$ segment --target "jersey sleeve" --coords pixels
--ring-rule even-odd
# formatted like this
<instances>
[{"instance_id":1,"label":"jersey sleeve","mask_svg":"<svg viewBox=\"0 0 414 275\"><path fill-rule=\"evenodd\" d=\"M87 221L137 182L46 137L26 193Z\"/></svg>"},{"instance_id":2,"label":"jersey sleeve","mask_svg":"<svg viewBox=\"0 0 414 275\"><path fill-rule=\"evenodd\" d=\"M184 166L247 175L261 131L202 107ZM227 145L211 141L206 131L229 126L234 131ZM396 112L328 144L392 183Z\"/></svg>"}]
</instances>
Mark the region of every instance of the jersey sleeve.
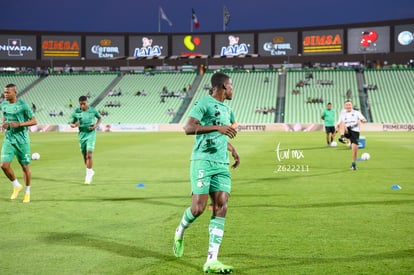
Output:
<instances>
[{"instance_id":1,"label":"jersey sleeve","mask_svg":"<svg viewBox=\"0 0 414 275\"><path fill-rule=\"evenodd\" d=\"M358 119L361 120L366 120L366 119L362 114L361 112L358 112Z\"/></svg>"},{"instance_id":2,"label":"jersey sleeve","mask_svg":"<svg viewBox=\"0 0 414 275\"><path fill-rule=\"evenodd\" d=\"M77 110L73 111L71 115L71 119L70 122L73 123L77 122L78 120L76 116L76 111Z\"/></svg>"},{"instance_id":3,"label":"jersey sleeve","mask_svg":"<svg viewBox=\"0 0 414 275\"><path fill-rule=\"evenodd\" d=\"M25 119L31 119L34 115L31 109L27 103L25 102L23 102L24 114Z\"/></svg>"},{"instance_id":4,"label":"jersey sleeve","mask_svg":"<svg viewBox=\"0 0 414 275\"><path fill-rule=\"evenodd\" d=\"M230 121L232 125L234 122L236 122L235 116L233 112L234 111L231 111L230 116Z\"/></svg>"},{"instance_id":5,"label":"jersey sleeve","mask_svg":"<svg viewBox=\"0 0 414 275\"><path fill-rule=\"evenodd\" d=\"M205 112L205 107L202 101L201 102L200 100L195 103L190 112L189 117L192 117L200 121L201 121Z\"/></svg>"},{"instance_id":6,"label":"jersey sleeve","mask_svg":"<svg viewBox=\"0 0 414 275\"><path fill-rule=\"evenodd\" d=\"M97 118L101 118L101 114L95 109L94 108L95 114L96 119Z\"/></svg>"}]
</instances>

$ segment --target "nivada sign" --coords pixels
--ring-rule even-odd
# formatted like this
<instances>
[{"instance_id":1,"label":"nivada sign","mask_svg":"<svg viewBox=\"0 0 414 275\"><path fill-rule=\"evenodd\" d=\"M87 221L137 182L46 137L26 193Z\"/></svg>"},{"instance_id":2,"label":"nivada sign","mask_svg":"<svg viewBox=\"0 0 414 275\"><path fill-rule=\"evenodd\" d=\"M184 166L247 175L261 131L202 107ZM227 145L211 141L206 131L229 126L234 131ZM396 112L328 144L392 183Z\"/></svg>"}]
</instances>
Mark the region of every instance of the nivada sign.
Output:
<instances>
[{"instance_id":1,"label":"nivada sign","mask_svg":"<svg viewBox=\"0 0 414 275\"><path fill-rule=\"evenodd\" d=\"M28 35L0 35L0 59L19 59L23 60L32 59L36 59L36 37Z\"/></svg>"},{"instance_id":2,"label":"nivada sign","mask_svg":"<svg viewBox=\"0 0 414 275\"><path fill-rule=\"evenodd\" d=\"M336 54L343 53L343 30L323 30L321 31L309 31L303 32L302 47L303 45L303 55L322 54Z\"/></svg>"}]
</instances>

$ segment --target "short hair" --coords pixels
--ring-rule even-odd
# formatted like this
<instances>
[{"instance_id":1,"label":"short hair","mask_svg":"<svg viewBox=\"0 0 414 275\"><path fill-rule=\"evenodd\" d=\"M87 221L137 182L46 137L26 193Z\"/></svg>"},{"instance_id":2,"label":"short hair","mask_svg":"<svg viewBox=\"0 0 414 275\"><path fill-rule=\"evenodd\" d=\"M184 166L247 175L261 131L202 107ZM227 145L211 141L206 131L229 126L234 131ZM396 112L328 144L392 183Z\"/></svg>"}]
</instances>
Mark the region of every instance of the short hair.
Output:
<instances>
[{"instance_id":1,"label":"short hair","mask_svg":"<svg viewBox=\"0 0 414 275\"><path fill-rule=\"evenodd\" d=\"M9 84L4 87L7 88L11 88L16 87L16 85L12 83Z\"/></svg>"},{"instance_id":2,"label":"short hair","mask_svg":"<svg viewBox=\"0 0 414 275\"><path fill-rule=\"evenodd\" d=\"M332 105L332 103L330 102L326 105Z\"/></svg>"},{"instance_id":3,"label":"short hair","mask_svg":"<svg viewBox=\"0 0 414 275\"><path fill-rule=\"evenodd\" d=\"M79 98L79 102L87 101L87 97L85 96L80 96Z\"/></svg>"},{"instance_id":4,"label":"short hair","mask_svg":"<svg viewBox=\"0 0 414 275\"><path fill-rule=\"evenodd\" d=\"M218 72L214 74L213 75L211 78L211 84L212 88L216 88L214 87L221 88L224 84L224 82L230 78L229 76L223 73L219 72Z\"/></svg>"}]
</instances>

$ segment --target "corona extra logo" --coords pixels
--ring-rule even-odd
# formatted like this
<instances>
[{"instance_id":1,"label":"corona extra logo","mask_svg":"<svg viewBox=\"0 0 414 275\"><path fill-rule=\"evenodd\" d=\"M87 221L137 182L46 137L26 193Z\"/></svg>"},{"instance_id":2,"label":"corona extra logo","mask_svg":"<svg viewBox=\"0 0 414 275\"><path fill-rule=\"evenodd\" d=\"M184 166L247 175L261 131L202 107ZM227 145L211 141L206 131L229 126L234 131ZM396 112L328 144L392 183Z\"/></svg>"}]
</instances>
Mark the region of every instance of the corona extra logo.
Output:
<instances>
[{"instance_id":1,"label":"corona extra logo","mask_svg":"<svg viewBox=\"0 0 414 275\"><path fill-rule=\"evenodd\" d=\"M112 42L111 40L107 39L103 39L100 41L100 45L104 47L106 47L111 46Z\"/></svg>"},{"instance_id":2,"label":"corona extra logo","mask_svg":"<svg viewBox=\"0 0 414 275\"><path fill-rule=\"evenodd\" d=\"M284 38L282 37L274 37L272 41L274 44L281 43L283 43L284 42Z\"/></svg>"}]
</instances>

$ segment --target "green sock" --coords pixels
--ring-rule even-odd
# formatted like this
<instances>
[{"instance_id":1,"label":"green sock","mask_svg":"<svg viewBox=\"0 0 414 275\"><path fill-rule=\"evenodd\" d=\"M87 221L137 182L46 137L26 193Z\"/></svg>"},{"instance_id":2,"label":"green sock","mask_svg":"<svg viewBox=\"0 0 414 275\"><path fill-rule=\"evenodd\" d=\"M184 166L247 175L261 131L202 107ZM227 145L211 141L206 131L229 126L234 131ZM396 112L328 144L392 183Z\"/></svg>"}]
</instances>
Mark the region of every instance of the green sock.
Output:
<instances>
[{"instance_id":1,"label":"green sock","mask_svg":"<svg viewBox=\"0 0 414 275\"><path fill-rule=\"evenodd\" d=\"M221 217L212 216L210 221L209 228L209 247L207 259L207 262L217 260L219 250L222 240L224 232L224 230L225 218Z\"/></svg>"},{"instance_id":2,"label":"green sock","mask_svg":"<svg viewBox=\"0 0 414 275\"><path fill-rule=\"evenodd\" d=\"M197 218L193 216L191 211L191 207L188 207L184 212L181 220L179 225L176 230L176 235L178 238L182 238L184 234L184 230L188 228L196 219Z\"/></svg>"}]
</instances>

